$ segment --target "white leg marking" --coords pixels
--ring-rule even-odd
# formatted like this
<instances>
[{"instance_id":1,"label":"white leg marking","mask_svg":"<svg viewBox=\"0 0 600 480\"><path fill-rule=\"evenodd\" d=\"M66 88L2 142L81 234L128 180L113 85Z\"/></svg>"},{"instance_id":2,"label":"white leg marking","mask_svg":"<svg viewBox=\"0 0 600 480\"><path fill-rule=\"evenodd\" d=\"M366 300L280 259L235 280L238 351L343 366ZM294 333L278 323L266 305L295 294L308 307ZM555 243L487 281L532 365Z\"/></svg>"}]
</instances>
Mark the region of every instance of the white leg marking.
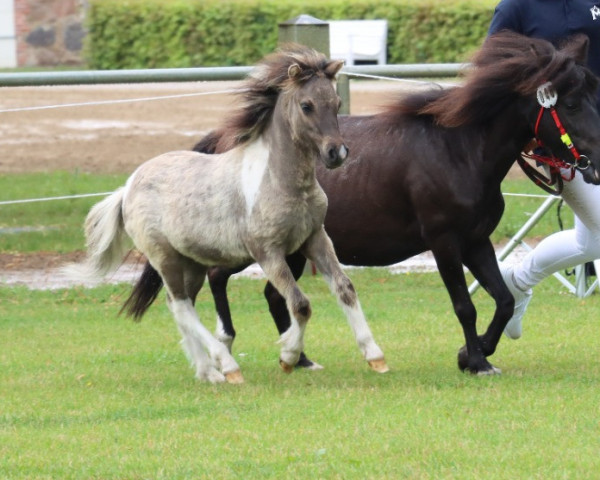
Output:
<instances>
[{"instance_id":1,"label":"white leg marking","mask_svg":"<svg viewBox=\"0 0 600 480\"><path fill-rule=\"evenodd\" d=\"M291 309L287 308L290 314L291 325L280 337L278 343L282 344L280 355L280 359L289 366L293 366L297 364L301 353L304 347L304 332L307 322L299 323L292 313Z\"/></svg>"},{"instance_id":2,"label":"white leg marking","mask_svg":"<svg viewBox=\"0 0 600 480\"><path fill-rule=\"evenodd\" d=\"M239 370L239 367L227 349L226 346L216 340L208 330L201 324L190 299L183 300L171 300L170 307L178 326L184 338L184 346L189 354L193 357L192 361L196 367L197 371L203 372L206 371L206 362L207 356L200 351L207 353L214 363L217 369L226 374Z\"/></svg>"},{"instance_id":3,"label":"white leg marking","mask_svg":"<svg viewBox=\"0 0 600 480\"><path fill-rule=\"evenodd\" d=\"M384 354L380 348L375 342L371 331L367 323L359 301L357 299L355 307L351 307L341 302L339 302L347 318L347 320L355 336L358 346L363 353L366 360L369 361L383 358Z\"/></svg>"},{"instance_id":4,"label":"white leg marking","mask_svg":"<svg viewBox=\"0 0 600 480\"><path fill-rule=\"evenodd\" d=\"M221 317L217 313L216 324L215 335L216 339L225 345L230 353L232 352L232 347L234 338L227 334L224 329L223 324Z\"/></svg>"},{"instance_id":5,"label":"white leg marking","mask_svg":"<svg viewBox=\"0 0 600 480\"><path fill-rule=\"evenodd\" d=\"M181 345L193 368L195 368L195 376L200 380L206 380L212 383L221 383L225 381L225 376L220 372L217 369L214 362L210 359L205 351L199 343L194 340L194 338L185 331L180 329L182 336Z\"/></svg>"},{"instance_id":6,"label":"white leg marking","mask_svg":"<svg viewBox=\"0 0 600 480\"><path fill-rule=\"evenodd\" d=\"M344 294L334 280L332 276L327 275L323 275L331 290L336 297L338 302L345 314L348 322L354 334L356 341L366 360L370 361L384 358L384 354L380 348L376 343L366 319L360 303L357 296L354 307L342 302L341 298Z\"/></svg>"}]
</instances>

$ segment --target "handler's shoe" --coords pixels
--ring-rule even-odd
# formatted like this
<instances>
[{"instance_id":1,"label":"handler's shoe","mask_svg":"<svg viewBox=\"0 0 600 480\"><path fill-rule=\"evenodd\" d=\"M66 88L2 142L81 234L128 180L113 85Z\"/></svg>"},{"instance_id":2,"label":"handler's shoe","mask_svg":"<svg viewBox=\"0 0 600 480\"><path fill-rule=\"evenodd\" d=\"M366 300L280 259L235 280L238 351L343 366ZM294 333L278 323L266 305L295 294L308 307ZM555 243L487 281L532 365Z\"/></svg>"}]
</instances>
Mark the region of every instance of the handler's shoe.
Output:
<instances>
[{"instance_id":1,"label":"handler's shoe","mask_svg":"<svg viewBox=\"0 0 600 480\"><path fill-rule=\"evenodd\" d=\"M514 281L513 271L513 267L500 262L499 264L502 277L515 300L515 305L513 315L507 324L504 330L504 334L511 339L517 339L521 337L522 333L522 319L532 296L532 288L524 291L517 287Z\"/></svg>"}]
</instances>

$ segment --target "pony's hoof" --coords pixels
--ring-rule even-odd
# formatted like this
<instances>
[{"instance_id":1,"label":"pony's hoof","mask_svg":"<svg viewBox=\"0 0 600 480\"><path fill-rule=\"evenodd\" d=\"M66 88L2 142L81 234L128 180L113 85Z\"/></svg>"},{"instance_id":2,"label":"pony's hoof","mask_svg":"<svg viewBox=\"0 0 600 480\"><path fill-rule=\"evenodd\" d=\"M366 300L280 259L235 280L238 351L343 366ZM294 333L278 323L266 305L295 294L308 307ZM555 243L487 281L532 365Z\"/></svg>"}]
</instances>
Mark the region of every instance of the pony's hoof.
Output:
<instances>
[{"instance_id":1,"label":"pony's hoof","mask_svg":"<svg viewBox=\"0 0 600 480\"><path fill-rule=\"evenodd\" d=\"M294 370L294 365L290 365L282 360L280 359L279 363L281 368L282 368L283 372L289 374L293 372Z\"/></svg>"},{"instance_id":2,"label":"pony's hoof","mask_svg":"<svg viewBox=\"0 0 600 480\"><path fill-rule=\"evenodd\" d=\"M467 351L466 346L462 346L458 353L458 366L461 371L475 375L480 376L484 376L501 374L501 370L499 368L495 367L486 361L486 365L481 365L480 368L474 368L469 366L468 361L468 355Z\"/></svg>"},{"instance_id":3,"label":"pony's hoof","mask_svg":"<svg viewBox=\"0 0 600 480\"><path fill-rule=\"evenodd\" d=\"M457 360L459 369L464 372L464 371L468 370L468 355L467 351L466 346L464 346L459 349Z\"/></svg>"},{"instance_id":4,"label":"pony's hoof","mask_svg":"<svg viewBox=\"0 0 600 480\"><path fill-rule=\"evenodd\" d=\"M213 384L224 383L226 380L225 376L218 370L211 366L205 369L199 370L196 373L196 379L203 381L207 381Z\"/></svg>"},{"instance_id":5,"label":"pony's hoof","mask_svg":"<svg viewBox=\"0 0 600 480\"><path fill-rule=\"evenodd\" d=\"M477 376L483 376L500 375L502 370L492 365L489 366L492 367L486 370L476 372Z\"/></svg>"},{"instance_id":6,"label":"pony's hoof","mask_svg":"<svg viewBox=\"0 0 600 480\"><path fill-rule=\"evenodd\" d=\"M325 368L321 365L311 360L303 353L302 353L298 362L295 367L297 369L301 368L314 371L323 369Z\"/></svg>"},{"instance_id":7,"label":"pony's hoof","mask_svg":"<svg viewBox=\"0 0 600 480\"><path fill-rule=\"evenodd\" d=\"M323 366L315 362L312 362L312 360L310 365L301 366L304 368L308 370L315 371L323 370L324 368Z\"/></svg>"},{"instance_id":8,"label":"pony's hoof","mask_svg":"<svg viewBox=\"0 0 600 480\"><path fill-rule=\"evenodd\" d=\"M225 374L225 378L228 383L233 384L240 384L244 383L244 379L241 373L241 370L235 370L235 371Z\"/></svg>"},{"instance_id":9,"label":"pony's hoof","mask_svg":"<svg viewBox=\"0 0 600 480\"><path fill-rule=\"evenodd\" d=\"M385 373L389 371L389 368L384 358L380 358L382 359L377 359L368 361L370 368L376 372L381 373Z\"/></svg>"}]
</instances>

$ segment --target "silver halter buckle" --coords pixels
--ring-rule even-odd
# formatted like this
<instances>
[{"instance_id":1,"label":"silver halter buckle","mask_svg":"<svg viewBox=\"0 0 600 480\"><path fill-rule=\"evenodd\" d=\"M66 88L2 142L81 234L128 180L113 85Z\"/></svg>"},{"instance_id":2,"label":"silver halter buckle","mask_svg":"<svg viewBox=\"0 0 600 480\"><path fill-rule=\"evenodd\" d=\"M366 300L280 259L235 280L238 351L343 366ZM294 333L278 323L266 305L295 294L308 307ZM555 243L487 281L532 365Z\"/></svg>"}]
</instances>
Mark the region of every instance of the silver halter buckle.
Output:
<instances>
[{"instance_id":1,"label":"silver halter buckle","mask_svg":"<svg viewBox=\"0 0 600 480\"><path fill-rule=\"evenodd\" d=\"M558 95L551 82L546 82L537 88L537 100L540 105L544 108L550 108L556 105Z\"/></svg>"},{"instance_id":2,"label":"silver halter buckle","mask_svg":"<svg viewBox=\"0 0 600 480\"><path fill-rule=\"evenodd\" d=\"M580 155L579 157L573 166L575 168L581 171L586 169L590 167L591 163L591 161L584 155Z\"/></svg>"}]
</instances>

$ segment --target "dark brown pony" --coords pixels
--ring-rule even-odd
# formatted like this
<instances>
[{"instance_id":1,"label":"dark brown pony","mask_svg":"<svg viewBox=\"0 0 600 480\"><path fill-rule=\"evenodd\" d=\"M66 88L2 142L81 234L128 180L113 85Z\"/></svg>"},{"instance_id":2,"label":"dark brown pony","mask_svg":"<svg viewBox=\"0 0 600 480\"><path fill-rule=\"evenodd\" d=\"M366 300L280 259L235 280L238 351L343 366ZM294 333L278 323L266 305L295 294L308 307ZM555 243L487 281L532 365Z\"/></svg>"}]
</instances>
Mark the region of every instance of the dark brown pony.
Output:
<instances>
[{"instance_id":1,"label":"dark brown pony","mask_svg":"<svg viewBox=\"0 0 600 480\"><path fill-rule=\"evenodd\" d=\"M587 182L600 184L600 118L595 108L596 78L583 65L587 55L587 37L580 36L559 50L545 41L504 32L488 39L472 60L472 66L462 86L450 89L435 88L410 95L389 106L379 115L340 117L340 129L352 153L344 167L334 171L317 168L318 179L329 199L325 225L341 262L348 265L383 266L398 262L427 250L431 250L464 332L465 346L458 352L459 369L479 374L495 373L499 371L488 362L513 311L514 301L501 278L490 236L502 216L504 203L500 188L501 182L524 146L535 136L556 155L580 171ZM496 302L496 311L485 334L478 335L476 329L477 312L468 292L463 266L467 267ZM227 304L226 283L233 270L211 269L209 277L223 331L233 338L234 332ZM557 94L555 110L578 151L577 155L562 142L559 129L548 108L541 107L537 98L538 89L548 82L545 89ZM272 285L267 284L265 294L279 329L284 331L290 323L285 304ZM231 148L235 143L226 130L211 133L196 146L196 151L217 152ZM305 260L300 254L288 256L288 263L297 278L302 274ZM313 363L303 357L305 365Z\"/></svg>"}]
</instances>

